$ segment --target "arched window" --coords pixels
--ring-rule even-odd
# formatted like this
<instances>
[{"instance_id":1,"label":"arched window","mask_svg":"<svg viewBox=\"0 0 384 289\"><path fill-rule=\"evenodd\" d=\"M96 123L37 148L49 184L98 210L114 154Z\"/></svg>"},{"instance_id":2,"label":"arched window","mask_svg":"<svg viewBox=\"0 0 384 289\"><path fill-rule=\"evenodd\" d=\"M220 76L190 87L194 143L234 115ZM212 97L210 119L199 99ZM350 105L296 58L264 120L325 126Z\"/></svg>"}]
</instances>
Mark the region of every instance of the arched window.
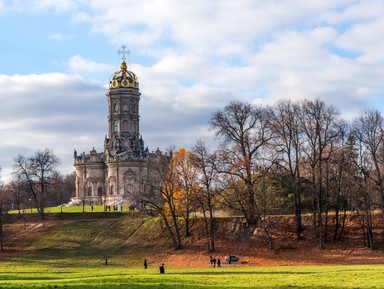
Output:
<instances>
[{"instance_id":1,"label":"arched window","mask_svg":"<svg viewBox=\"0 0 384 289\"><path fill-rule=\"evenodd\" d=\"M102 188L100 187L98 187L98 196L101 197L102 195Z\"/></svg>"},{"instance_id":2,"label":"arched window","mask_svg":"<svg viewBox=\"0 0 384 289\"><path fill-rule=\"evenodd\" d=\"M118 121L114 121L113 130L113 132L118 132Z\"/></svg>"},{"instance_id":3,"label":"arched window","mask_svg":"<svg viewBox=\"0 0 384 289\"><path fill-rule=\"evenodd\" d=\"M128 112L128 106L125 102L123 105L123 112L126 113Z\"/></svg>"},{"instance_id":4,"label":"arched window","mask_svg":"<svg viewBox=\"0 0 384 289\"><path fill-rule=\"evenodd\" d=\"M129 121L125 120L123 122L122 128L122 132L128 132L128 122Z\"/></svg>"},{"instance_id":5,"label":"arched window","mask_svg":"<svg viewBox=\"0 0 384 289\"><path fill-rule=\"evenodd\" d=\"M110 188L110 194L113 195L114 195L115 191L114 193L114 188L113 184Z\"/></svg>"},{"instance_id":6,"label":"arched window","mask_svg":"<svg viewBox=\"0 0 384 289\"><path fill-rule=\"evenodd\" d=\"M88 196L92 196L92 187L89 186L87 189L87 192Z\"/></svg>"}]
</instances>

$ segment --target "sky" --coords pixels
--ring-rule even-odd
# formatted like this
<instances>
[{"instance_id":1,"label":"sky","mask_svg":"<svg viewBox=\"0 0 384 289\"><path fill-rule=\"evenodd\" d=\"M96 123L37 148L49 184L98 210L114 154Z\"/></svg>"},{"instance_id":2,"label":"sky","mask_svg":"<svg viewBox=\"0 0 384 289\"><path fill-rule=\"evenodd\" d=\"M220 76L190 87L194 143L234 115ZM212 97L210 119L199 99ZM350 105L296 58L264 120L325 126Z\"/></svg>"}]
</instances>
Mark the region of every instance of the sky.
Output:
<instances>
[{"instance_id":1,"label":"sky","mask_svg":"<svg viewBox=\"0 0 384 289\"><path fill-rule=\"evenodd\" d=\"M73 150L88 153L93 147L101 153L107 129L107 94L109 80L120 65L121 57L117 52L124 44L130 52L126 59L129 69L137 75L140 83L140 131L150 151L172 147L189 149L200 139L210 146L217 144L209 128L208 123L213 114L234 100L246 101L258 105L271 105L282 99L319 99L338 108L343 118L350 122L364 109L384 110L384 1L380 0L219 0L144 0L140 1L122 0L0 0L0 161L2 180L10 180L15 156L19 154L31 156L36 150L50 148L61 160L60 171L65 174L73 171Z\"/></svg>"}]
</instances>

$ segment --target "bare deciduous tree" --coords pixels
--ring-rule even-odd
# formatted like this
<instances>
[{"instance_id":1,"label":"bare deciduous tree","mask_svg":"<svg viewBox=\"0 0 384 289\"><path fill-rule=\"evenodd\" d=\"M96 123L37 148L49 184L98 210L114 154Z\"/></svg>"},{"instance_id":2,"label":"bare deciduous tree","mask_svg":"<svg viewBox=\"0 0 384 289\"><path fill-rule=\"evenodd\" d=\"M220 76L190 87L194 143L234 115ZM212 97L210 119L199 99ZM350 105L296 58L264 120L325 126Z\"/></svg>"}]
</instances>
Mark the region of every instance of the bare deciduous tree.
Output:
<instances>
[{"instance_id":1,"label":"bare deciduous tree","mask_svg":"<svg viewBox=\"0 0 384 289\"><path fill-rule=\"evenodd\" d=\"M293 196L294 211L295 217L295 224L296 240L301 240L302 224L301 211L302 213L302 204L301 183L302 179L301 170L301 162L303 158L303 131L299 122L300 106L288 100L286 101L281 101L274 107L274 111L272 115L272 122L273 132L276 137L274 139L274 146L280 156L276 159L278 164L288 175L290 180L288 181L289 189Z\"/></svg>"},{"instance_id":2,"label":"bare deciduous tree","mask_svg":"<svg viewBox=\"0 0 384 289\"><path fill-rule=\"evenodd\" d=\"M28 192L32 197L35 203L37 210L41 217L43 225L44 227L44 222L45 216L44 211L46 204L46 200L48 191L56 182L55 176L56 172L56 168L60 162L59 158L49 149L36 151L31 157L26 157L22 155L18 155L14 160L14 173L18 179L26 183Z\"/></svg>"},{"instance_id":3,"label":"bare deciduous tree","mask_svg":"<svg viewBox=\"0 0 384 289\"><path fill-rule=\"evenodd\" d=\"M12 197L11 193L4 184L0 180L0 251L4 253L4 235L3 226L6 220L6 213L10 210L11 210ZM0 168L0 173L1 171L1 166Z\"/></svg>"},{"instance_id":4,"label":"bare deciduous tree","mask_svg":"<svg viewBox=\"0 0 384 289\"><path fill-rule=\"evenodd\" d=\"M169 155L163 155L159 153L148 158L148 170L150 171L151 177L143 180L144 191L139 191L131 190L130 195L133 202L137 204L139 208L145 209L149 212L156 212L162 219L173 244L173 247L177 250L182 248L182 244L180 230L178 222L177 209L177 193L180 189L177 179L176 181L177 172L173 162L172 161L172 153Z\"/></svg>"},{"instance_id":5,"label":"bare deciduous tree","mask_svg":"<svg viewBox=\"0 0 384 289\"><path fill-rule=\"evenodd\" d=\"M380 112L376 110L365 110L354 120L353 132L356 142L358 153L358 159L357 166L360 172L360 176L363 181L359 182L361 195L363 200L364 210L366 243L368 248L373 248L373 229L372 225L371 212L374 208L374 201L378 195L378 200L377 205L384 211L384 133L384 119Z\"/></svg>"},{"instance_id":6,"label":"bare deciduous tree","mask_svg":"<svg viewBox=\"0 0 384 289\"><path fill-rule=\"evenodd\" d=\"M323 248L325 230L323 217L324 209L324 199L326 191L324 193L324 164L329 160L330 156L334 151L334 142L340 135L341 126L338 111L333 106L326 106L324 102L317 99L314 101L304 101L301 107L300 123L305 135L305 143L303 148L308 164L308 171L312 186L314 222L314 227L317 228L316 232L318 236L320 248Z\"/></svg>"},{"instance_id":7,"label":"bare deciduous tree","mask_svg":"<svg viewBox=\"0 0 384 289\"><path fill-rule=\"evenodd\" d=\"M243 198L244 205L246 205L245 216L249 224L257 224L257 205L255 199L254 185L255 181L254 177L257 170L258 172L258 162L264 157L263 150L272 137L271 128L269 120L270 114L268 109L254 106L248 103L234 101L225 107L223 111L216 112L210 120L210 128L214 131L216 136L222 137L224 141L220 149L222 158L223 157L221 170L227 174L234 176L243 182L245 186Z\"/></svg>"},{"instance_id":8,"label":"bare deciduous tree","mask_svg":"<svg viewBox=\"0 0 384 289\"><path fill-rule=\"evenodd\" d=\"M218 173L216 168L217 156L215 153L209 153L205 145L202 141L198 141L192 150L191 159L191 163L196 169L196 178L193 187L196 199L202 211L204 223L204 229L207 240L207 245L208 251L215 251L215 233L214 212L215 200L220 191L217 187Z\"/></svg>"},{"instance_id":9,"label":"bare deciduous tree","mask_svg":"<svg viewBox=\"0 0 384 289\"><path fill-rule=\"evenodd\" d=\"M196 176L196 169L192 165L190 161L191 156L191 152L181 148L174 152L171 160L175 169L175 179L174 181L179 183L179 191L176 200L176 204L178 208L178 213L184 218L185 222L185 233L186 237L190 237L190 217L192 212L195 208L194 183Z\"/></svg>"},{"instance_id":10,"label":"bare deciduous tree","mask_svg":"<svg viewBox=\"0 0 384 289\"><path fill-rule=\"evenodd\" d=\"M220 172L227 176L222 179L229 180L227 192L236 192L236 196L241 198L236 200L245 216L248 225L260 225L271 249L273 248L272 240L266 220L263 216L256 198L257 194L257 186L256 185L258 178L267 173L272 162L269 148L270 142L273 137L270 120L271 110L268 108L259 107L246 103L235 101L227 105L222 112L220 111L214 114L210 121L210 126L216 135L223 138L223 142L219 150L220 163L218 166Z\"/></svg>"}]
</instances>

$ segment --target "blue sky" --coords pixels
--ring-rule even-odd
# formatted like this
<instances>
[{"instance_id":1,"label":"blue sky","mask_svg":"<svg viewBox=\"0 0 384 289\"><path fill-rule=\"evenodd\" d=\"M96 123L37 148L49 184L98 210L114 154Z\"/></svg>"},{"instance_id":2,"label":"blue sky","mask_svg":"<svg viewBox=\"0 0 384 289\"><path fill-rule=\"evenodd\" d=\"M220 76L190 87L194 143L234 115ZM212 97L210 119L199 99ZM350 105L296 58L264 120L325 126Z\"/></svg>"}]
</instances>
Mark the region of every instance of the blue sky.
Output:
<instances>
[{"instance_id":1,"label":"blue sky","mask_svg":"<svg viewBox=\"0 0 384 289\"><path fill-rule=\"evenodd\" d=\"M345 119L350 121L364 108L384 109L384 2L372 0L340 0L336 1L306 0L279 1L275 0L196 0L192 1L162 0L127 1L121 0L35 0L25 1L0 0L0 163L3 180L7 180L12 170L13 159L18 153L30 155L37 149L51 148L62 160L60 169L64 174L73 171L73 150L88 152L94 147L101 152L104 136L107 132L107 103L105 95L110 77L122 62L116 53L124 44L131 52L127 59L129 69L136 73L140 81L141 99L141 133L150 150L165 149L172 145L190 149L199 138L212 145L214 137L208 130L207 123L213 113L235 99L262 105L273 104L280 99L288 98L293 100L319 98L338 108Z\"/></svg>"}]
</instances>

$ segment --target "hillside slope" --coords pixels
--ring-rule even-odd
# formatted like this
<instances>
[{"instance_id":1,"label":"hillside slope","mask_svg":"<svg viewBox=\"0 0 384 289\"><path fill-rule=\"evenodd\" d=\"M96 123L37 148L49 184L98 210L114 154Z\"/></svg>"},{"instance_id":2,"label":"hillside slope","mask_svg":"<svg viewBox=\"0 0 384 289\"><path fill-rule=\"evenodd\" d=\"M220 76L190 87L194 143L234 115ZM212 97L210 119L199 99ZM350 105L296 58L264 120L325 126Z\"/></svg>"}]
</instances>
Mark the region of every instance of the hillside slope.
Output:
<instances>
[{"instance_id":1,"label":"hillside slope","mask_svg":"<svg viewBox=\"0 0 384 289\"><path fill-rule=\"evenodd\" d=\"M4 227L6 253L0 253L1 260L48 263L54 266L92 266L104 263L107 257L109 266L122 265L129 267L140 267L145 257L152 267L164 262L169 267L203 267L208 266L210 253L223 261L226 255L231 254L240 256L241 266L303 265L328 264L373 264L384 263L382 216L377 216L376 221L377 251L364 248L361 236L359 222L351 216L348 220L349 226L345 236L342 241L334 242L327 242L325 250L319 250L309 227L304 232L305 240L298 242L294 241L292 218L288 216L275 216L270 219L271 232L274 240L274 251L268 250L265 239L256 228L245 227L242 223L240 218L221 218L217 220L217 228L216 251L211 253L206 252L206 242L201 231L201 220L194 220L192 226L192 236L184 239L184 249L175 252L161 221L156 218L148 218L137 215L113 214L83 214L50 216L44 229L37 218L27 221L23 219L14 220ZM303 222L310 223L309 217Z\"/></svg>"}]
</instances>

